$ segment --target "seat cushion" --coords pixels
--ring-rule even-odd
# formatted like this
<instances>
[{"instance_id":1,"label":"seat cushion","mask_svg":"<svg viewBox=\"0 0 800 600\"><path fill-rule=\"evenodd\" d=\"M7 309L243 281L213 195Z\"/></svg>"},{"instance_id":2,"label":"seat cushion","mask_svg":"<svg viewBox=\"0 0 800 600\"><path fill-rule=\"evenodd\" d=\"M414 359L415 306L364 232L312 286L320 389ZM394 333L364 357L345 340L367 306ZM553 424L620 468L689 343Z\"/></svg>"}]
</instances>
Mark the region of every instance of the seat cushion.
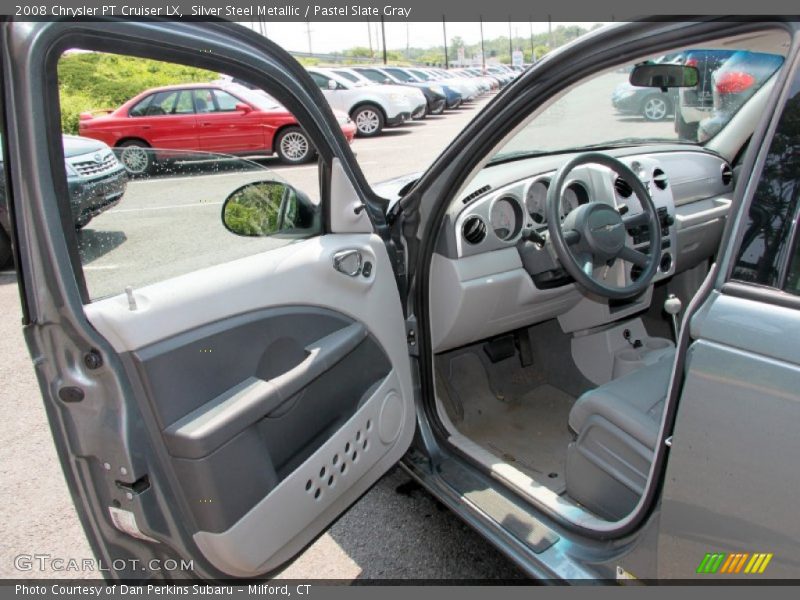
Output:
<instances>
[{"instance_id":1,"label":"seat cushion","mask_svg":"<svg viewBox=\"0 0 800 600\"><path fill-rule=\"evenodd\" d=\"M602 417L618 427L649 448L654 449L656 445L659 427L672 369L674 351L666 353L655 363L641 368L617 379L611 381L585 393L576 401L569 415L569 427L579 434L589 418L595 415Z\"/></svg>"}]
</instances>

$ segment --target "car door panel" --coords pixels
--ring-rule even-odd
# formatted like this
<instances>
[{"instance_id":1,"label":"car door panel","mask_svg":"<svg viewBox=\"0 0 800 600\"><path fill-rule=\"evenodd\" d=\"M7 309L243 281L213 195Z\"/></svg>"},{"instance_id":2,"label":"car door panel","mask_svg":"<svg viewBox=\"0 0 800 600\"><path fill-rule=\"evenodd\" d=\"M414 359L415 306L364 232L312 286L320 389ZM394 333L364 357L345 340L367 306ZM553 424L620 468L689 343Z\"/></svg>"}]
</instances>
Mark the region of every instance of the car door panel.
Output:
<instances>
[{"instance_id":1,"label":"car door panel","mask_svg":"<svg viewBox=\"0 0 800 600\"><path fill-rule=\"evenodd\" d=\"M407 366L401 312L393 278L389 261L381 239L371 234L338 234L315 238L148 286L133 293L142 312L130 310L125 295L101 300L85 307L89 321L118 350L127 369L136 373L155 418L178 483L196 523L195 540L208 560L229 575L252 576L280 565L280 549L327 510L334 510L352 494L351 481L365 487L402 455L410 442L414 416L401 399L411 393L408 368L393 368L393 364ZM349 277L333 268L333 255L353 248L374 265L370 277ZM306 282L319 281L328 291L310 306Z\"/></svg>"},{"instance_id":2,"label":"car door panel","mask_svg":"<svg viewBox=\"0 0 800 600\"><path fill-rule=\"evenodd\" d=\"M339 222L371 224L369 215L382 213L358 187L363 180L339 128L302 68L284 51L238 25L218 23L106 22L3 24L5 97L7 161L17 195L11 197L20 231L21 278L29 317L25 332L64 472L90 543L107 565L116 559L189 558L194 562L181 577L261 576L298 553L398 461L409 447L415 429L414 396L403 313L392 264L384 240L371 233L332 233ZM320 156L321 212L332 222L328 231L305 239L286 238L273 248L99 299L89 299L70 221L64 220L64 182L55 85L45 61L55 46L76 47L89 38L99 51L118 48L123 37L130 52L151 59L180 55L212 70L236 72L245 68L301 119ZM334 258L343 251L359 253L368 270L349 275L337 270ZM142 577L128 565L110 570L109 577ZM29 127L32 115L45 125ZM363 203L369 210L353 211Z\"/></svg>"}]
</instances>

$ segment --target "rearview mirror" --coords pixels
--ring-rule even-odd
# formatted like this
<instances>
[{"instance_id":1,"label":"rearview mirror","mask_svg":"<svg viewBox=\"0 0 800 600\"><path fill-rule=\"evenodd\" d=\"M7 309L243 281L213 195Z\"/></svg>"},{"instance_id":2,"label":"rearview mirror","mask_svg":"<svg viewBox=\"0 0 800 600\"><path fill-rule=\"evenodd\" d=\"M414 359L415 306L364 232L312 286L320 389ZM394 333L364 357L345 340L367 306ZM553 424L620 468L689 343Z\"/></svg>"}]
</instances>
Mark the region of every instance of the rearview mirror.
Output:
<instances>
[{"instance_id":1,"label":"rearview mirror","mask_svg":"<svg viewBox=\"0 0 800 600\"><path fill-rule=\"evenodd\" d=\"M235 109L237 112L241 112L246 114L252 111L252 107L245 103L238 103L235 105Z\"/></svg>"},{"instance_id":2,"label":"rearview mirror","mask_svg":"<svg viewBox=\"0 0 800 600\"><path fill-rule=\"evenodd\" d=\"M691 87L697 86L699 79L697 67L672 64L642 64L634 67L631 72L629 80L631 85L639 87L651 87L664 89L668 88Z\"/></svg>"},{"instance_id":3,"label":"rearview mirror","mask_svg":"<svg viewBox=\"0 0 800 600\"><path fill-rule=\"evenodd\" d=\"M286 237L307 237L319 234L321 228L318 208L306 195L287 184L276 181L261 181L244 185L233 192L226 198L222 208L222 221L227 230L240 236L261 237L282 234Z\"/></svg>"}]
</instances>

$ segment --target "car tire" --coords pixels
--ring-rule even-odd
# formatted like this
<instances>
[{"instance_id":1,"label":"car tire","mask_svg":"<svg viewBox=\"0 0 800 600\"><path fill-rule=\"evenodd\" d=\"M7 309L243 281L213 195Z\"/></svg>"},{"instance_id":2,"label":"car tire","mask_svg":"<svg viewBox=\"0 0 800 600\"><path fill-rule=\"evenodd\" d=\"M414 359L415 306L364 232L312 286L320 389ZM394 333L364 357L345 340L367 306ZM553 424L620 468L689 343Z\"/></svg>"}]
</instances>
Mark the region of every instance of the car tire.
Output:
<instances>
[{"instance_id":1,"label":"car tire","mask_svg":"<svg viewBox=\"0 0 800 600\"><path fill-rule=\"evenodd\" d=\"M300 127L292 126L282 130L275 141L274 149L281 161L287 164L301 164L312 161L316 155L316 151L307 135Z\"/></svg>"},{"instance_id":2,"label":"car tire","mask_svg":"<svg viewBox=\"0 0 800 600\"><path fill-rule=\"evenodd\" d=\"M432 115L440 115L444 113L446 106L446 102L442 102L438 109L430 111L431 116Z\"/></svg>"},{"instance_id":3,"label":"car tire","mask_svg":"<svg viewBox=\"0 0 800 600\"><path fill-rule=\"evenodd\" d=\"M450 108L451 110L455 110L460 108L462 105L463 101L462 99L458 99Z\"/></svg>"},{"instance_id":4,"label":"car tire","mask_svg":"<svg viewBox=\"0 0 800 600\"><path fill-rule=\"evenodd\" d=\"M154 162L153 154L149 146L145 142L138 140L130 140L118 145L118 159L130 176L142 176L148 174L154 166Z\"/></svg>"},{"instance_id":5,"label":"car tire","mask_svg":"<svg viewBox=\"0 0 800 600\"><path fill-rule=\"evenodd\" d=\"M351 118L356 125L358 137L374 137L380 134L384 126L384 119L382 111L376 106L371 104L368 104L357 107L351 114Z\"/></svg>"},{"instance_id":6,"label":"car tire","mask_svg":"<svg viewBox=\"0 0 800 600\"><path fill-rule=\"evenodd\" d=\"M10 237L3 227L0 225L0 269L4 269L12 264L12 251Z\"/></svg>"},{"instance_id":7,"label":"car tire","mask_svg":"<svg viewBox=\"0 0 800 600\"><path fill-rule=\"evenodd\" d=\"M679 138L691 141L697 141L698 137L698 132L699 122L691 123L687 123L683 118L679 110L676 111L675 124L675 130Z\"/></svg>"},{"instance_id":8,"label":"car tire","mask_svg":"<svg viewBox=\"0 0 800 600\"><path fill-rule=\"evenodd\" d=\"M654 122L666 119L670 113L671 106L669 100L657 94L653 94L646 97L643 101L641 107L641 114L645 120Z\"/></svg>"}]
</instances>

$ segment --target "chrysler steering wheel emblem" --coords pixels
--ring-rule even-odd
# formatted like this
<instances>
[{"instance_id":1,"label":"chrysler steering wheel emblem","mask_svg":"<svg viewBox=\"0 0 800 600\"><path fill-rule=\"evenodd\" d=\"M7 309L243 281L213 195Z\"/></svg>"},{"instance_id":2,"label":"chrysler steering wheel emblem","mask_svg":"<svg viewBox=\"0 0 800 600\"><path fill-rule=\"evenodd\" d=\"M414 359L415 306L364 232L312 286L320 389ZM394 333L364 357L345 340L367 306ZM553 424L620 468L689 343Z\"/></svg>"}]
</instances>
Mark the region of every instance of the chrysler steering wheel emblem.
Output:
<instances>
[{"instance_id":1,"label":"chrysler steering wheel emblem","mask_svg":"<svg viewBox=\"0 0 800 600\"><path fill-rule=\"evenodd\" d=\"M623 225L620 223L615 223L613 224L609 224L603 225L593 228L592 227L592 232L599 232L603 231L606 232L610 232Z\"/></svg>"}]
</instances>

